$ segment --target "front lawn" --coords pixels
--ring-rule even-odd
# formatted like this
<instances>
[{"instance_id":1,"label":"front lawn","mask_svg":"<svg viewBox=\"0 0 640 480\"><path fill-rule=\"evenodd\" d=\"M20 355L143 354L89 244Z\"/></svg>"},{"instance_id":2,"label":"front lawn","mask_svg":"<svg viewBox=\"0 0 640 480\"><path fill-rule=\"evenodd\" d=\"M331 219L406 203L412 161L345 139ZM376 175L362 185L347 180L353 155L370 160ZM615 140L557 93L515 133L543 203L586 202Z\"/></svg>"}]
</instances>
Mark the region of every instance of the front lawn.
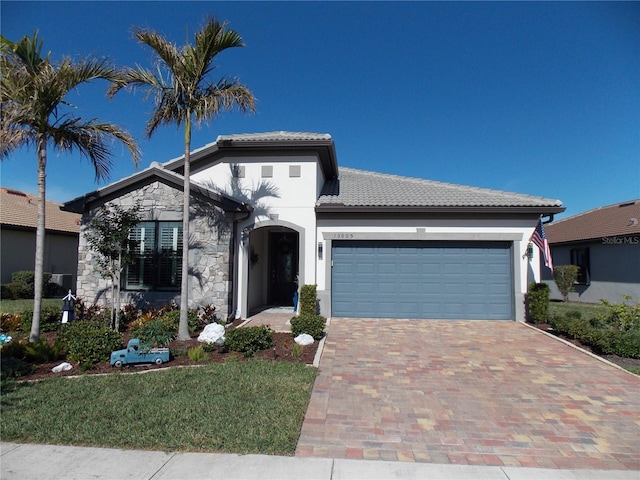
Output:
<instances>
[{"instance_id":1,"label":"front lawn","mask_svg":"<svg viewBox=\"0 0 640 480\"><path fill-rule=\"evenodd\" d=\"M578 311L583 318L594 318L599 314L606 314L608 310L606 306L602 304L592 304L576 302L563 302L551 301L549 304L549 315L551 316L559 314L564 314L570 311Z\"/></svg>"},{"instance_id":2,"label":"front lawn","mask_svg":"<svg viewBox=\"0 0 640 480\"><path fill-rule=\"evenodd\" d=\"M11 314L20 314L26 311L32 311L33 309L34 299L22 299L14 300L0 299L0 312ZM61 308L63 303L61 298L42 298L42 308L54 308L56 307Z\"/></svg>"},{"instance_id":3,"label":"front lawn","mask_svg":"<svg viewBox=\"0 0 640 480\"><path fill-rule=\"evenodd\" d=\"M11 383L3 389L1 400L2 414L0 422L3 441L81 445L123 448L189 451L206 451L290 455L294 453L317 370L298 363L253 360L249 361L230 361L193 368L170 368L164 371L129 375L84 376L71 379L63 378L31 383Z\"/></svg>"}]
</instances>

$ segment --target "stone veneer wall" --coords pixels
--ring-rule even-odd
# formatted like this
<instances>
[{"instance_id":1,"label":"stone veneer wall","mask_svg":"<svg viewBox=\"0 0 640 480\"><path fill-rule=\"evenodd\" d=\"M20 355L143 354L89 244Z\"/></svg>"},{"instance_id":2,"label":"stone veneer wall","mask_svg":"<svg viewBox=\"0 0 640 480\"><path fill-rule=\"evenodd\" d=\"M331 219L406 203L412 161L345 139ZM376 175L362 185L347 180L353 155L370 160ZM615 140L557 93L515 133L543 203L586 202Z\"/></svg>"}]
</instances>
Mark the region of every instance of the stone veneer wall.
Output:
<instances>
[{"instance_id":1,"label":"stone veneer wall","mask_svg":"<svg viewBox=\"0 0 640 480\"><path fill-rule=\"evenodd\" d=\"M209 305L215 306L219 317L227 318L231 281L229 274L230 246L231 238L230 229L224 220L224 214L221 209L208 202L199 201L192 195L191 210L189 259L190 270L189 283L189 307ZM182 191L174 189L160 182L155 182L108 202L104 205L118 205L124 208L133 206L137 200L141 202L144 221L182 221ZM77 287L76 295L86 302L107 305L111 303L110 280L101 277L96 265L94 254L87 245L86 232L91 219L90 214L83 214L79 242ZM123 304L129 302L136 303L149 302L156 307L172 301L180 302L180 291L129 291L121 290L121 299Z\"/></svg>"}]
</instances>

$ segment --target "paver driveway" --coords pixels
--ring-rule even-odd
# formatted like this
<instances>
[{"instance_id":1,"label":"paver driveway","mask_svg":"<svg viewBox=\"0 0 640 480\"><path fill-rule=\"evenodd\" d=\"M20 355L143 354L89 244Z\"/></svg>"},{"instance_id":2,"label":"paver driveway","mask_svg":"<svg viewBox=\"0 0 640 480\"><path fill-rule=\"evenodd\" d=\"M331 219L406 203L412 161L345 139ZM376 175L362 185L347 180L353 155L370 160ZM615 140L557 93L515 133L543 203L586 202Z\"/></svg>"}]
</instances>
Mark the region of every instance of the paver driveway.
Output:
<instances>
[{"instance_id":1,"label":"paver driveway","mask_svg":"<svg viewBox=\"0 0 640 480\"><path fill-rule=\"evenodd\" d=\"M431 321L348 319L332 319L312 396L295 455L341 458L355 458L462 464L581 469L640 469L640 380L525 325L507 321Z\"/></svg>"}]
</instances>

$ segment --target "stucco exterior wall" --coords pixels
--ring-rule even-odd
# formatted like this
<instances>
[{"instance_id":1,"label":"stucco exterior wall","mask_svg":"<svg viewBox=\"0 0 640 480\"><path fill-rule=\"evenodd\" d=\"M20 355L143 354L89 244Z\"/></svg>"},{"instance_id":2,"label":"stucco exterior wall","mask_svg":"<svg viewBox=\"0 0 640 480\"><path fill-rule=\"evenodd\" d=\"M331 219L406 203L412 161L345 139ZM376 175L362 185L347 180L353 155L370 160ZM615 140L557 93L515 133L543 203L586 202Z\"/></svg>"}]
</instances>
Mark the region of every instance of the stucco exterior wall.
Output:
<instances>
[{"instance_id":1,"label":"stucco exterior wall","mask_svg":"<svg viewBox=\"0 0 640 480\"><path fill-rule=\"evenodd\" d=\"M10 283L12 272L21 271L33 271L35 267L35 231L19 230L2 227L0 231L0 240L1 250L0 261L1 283ZM45 236L44 263L44 271L50 273L72 275L73 279L72 286L75 281L78 258L78 236L74 234L60 234L48 231Z\"/></svg>"},{"instance_id":2,"label":"stucco exterior wall","mask_svg":"<svg viewBox=\"0 0 640 480\"><path fill-rule=\"evenodd\" d=\"M590 264L590 285L575 285L575 291L569 294L569 301L589 303L599 303L601 299L618 303L624 301L624 296L629 295L633 297L632 303L640 301L640 243L617 243L613 240L601 239L595 242L572 245L551 246L554 265L571 265L571 248L589 248ZM551 273L547 269L542 278L551 287L550 298L556 300L562 300L562 296L554 282Z\"/></svg>"},{"instance_id":3,"label":"stucco exterior wall","mask_svg":"<svg viewBox=\"0 0 640 480\"><path fill-rule=\"evenodd\" d=\"M193 180L210 188L213 184L221 191L238 200L244 201L254 206L254 212L246 219L238 223L237 236L240 240L243 231L260 235L259 229L265 227L280 227L298 231L301 244L299 248L299 262L300 284L316 284L315 241L316 224L315 205L321 183L317 178L319 170L317 164L318 158L314 155L300 155L266 156L226 158L206 169L193 174ZM266 238L253 235L251 243L238 241L238 274L237 289L238 307L237 316L245 318L248 314L248 307L263 304L266 297L266 284L262 289L249 291L249 275L264 275L260 268L265 268L265 265L250 267L251 246L262 259L267 259ZM243 178L234 178L232 175L232 166L243 167ZM263 167L271 168L271 177L263 177ZM267 190L271 195L259 195ZM269 188L265 189L265 183Z\"/></svg>"},{"instance_id":4,"label":"stucco exterior wall","mask_svg":"<svg viewBox=\"0 0 640 480\"><path fill-rule=\"evenodd\" d=\"M214 305L219 316L226 318L229 309L231 284L229 262L231 235L231 227L226 224L221 210L209 202L205 202L192 196L191 206L189 264L189 306ZM154 182L144 187L110 201L106 205L117 205L125 208L133 206L137 200L142 203L143 221L182 221L182 191L170 187L160 182ZM80 238L78 268L77 295L89 302L105 304L110 303L110 281L101 277L96 267L96 256L87 245L86 234L89 223L89 215L83 215ZM122 290L121 302L149 302L154 305L158 306L173 300L179 303L180 291L128 291Z\"/></svg>"}]
</instances>

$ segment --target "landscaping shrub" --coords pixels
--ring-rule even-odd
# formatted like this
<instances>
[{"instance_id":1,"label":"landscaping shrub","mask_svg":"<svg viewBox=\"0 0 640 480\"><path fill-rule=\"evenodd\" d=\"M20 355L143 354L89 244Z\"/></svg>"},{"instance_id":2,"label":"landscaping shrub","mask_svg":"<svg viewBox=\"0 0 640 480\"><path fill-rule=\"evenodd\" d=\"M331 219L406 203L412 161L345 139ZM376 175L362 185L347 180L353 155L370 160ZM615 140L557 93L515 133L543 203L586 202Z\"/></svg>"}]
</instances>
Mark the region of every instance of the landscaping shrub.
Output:
<instances>
[{"instance_id":1,"label":"landscaping shrub","mask_svg":"<svg viewBox=\"0 0 640 480\"><path fill-rule=\"evenodd\" d=\"M67 352L67 357L69 361L79 363L81 369L87 369L96 363L105 362L109 360L111 352L122 348L123 338L121 333L114 331L99 321L76 321L61 325L58 331L58 339L61 345Z\"/></svg>"},{"instance_id":2,"label":"landscaping shrub","mask_svg":"<svg viewBox=\"0 0 640 480\"><path fill-rule=\"evenodd\" d=\"M273 344L273 332L268 326L264 326L245 327L233 329L226 333L225 338L225 347L229 350L242 353L246 356L251 356L257 351L271 348Z\"/></svg>"},{"instance_id":3,"label":"landscaping shrub","mask_svg":"<svg viewBox=\"0 0 640 480\"><path fill-rule=\"evenodd\" d=\"M203 345L198 345L200 346L190 348L187 352L189 359L194 363L202 362L208 359L209 355L205 351Z\"/></svg>"},{"instance_id":4,"label":"landscaping shrub","mask_svg":"<svg viewBox=\"0 0 640 480\"><path fill-rule=\"evenodd\" d=\"M41 309L40 326L40 332L46 332L55 331L59 326L62 316L62 309L61 305L56 307L44 307ZM22 313L21 318L21 330L24 332L30 332L33 316L33 310L29 310Z\"/></svg>"},{"instance_id":5,"label":"landscaping shrub","mask_svg":"<svg viewBox=\"0 0 640 480\"><path fill-rule=\"evenodd\" d=\"M2 313L0 316L0 332L4 333L15 332L21 330L21 316L16 314Z\"/></svg>"},{"instance_id":6,"label":"landscaping shrub","mask_svg":"<svg viewBox=\"0 0 640 480\"><path fill-rule=\"evenodd\" d=\"M314 339L319 340L324 336L324 332L326 321L325 317L315 314L300 314L300 316L292 318L290 322L291 324L291 330L294 338L303 333L311 335Z\"/></svg>"},{"instance_id":7,"label":"landscaping shrub","mask_svg":"<svg viewBox=\"0 0 640 480\"><path fill-rule=\"evenodd\" d=\"M33 271L18 271L12 273L12 280L8 287L12 295L12 299L33 298L34 294L35 275ZM50 282L52 274L50 273L43 273L43 296L49 296L57 292L57 285Z\"/></svg>"},{"instance_id":8,"label":"landscaping shrub","mask_svg":"<svg viewBox=\"0 0 640 480\"><path fill-rule=\"evenodd\" d=\"M132 324L130 331L131 337L140 339L141 344L148 348L153 347L162 347L166 346L177 337L179 318L179 311L174 311L155 317L150 313L142 317Z\"/></svg>"},{"instance_id":9,"label":"landscaping shrub","mask_svg":"<svg viewBox=\"0 0 640 480\"><path fill-rule=\"evenodd\" d=\"M567 303L569 293L574 290L574 285L577 280L579 271L579 267L574 265L559 265L554 267L553 272L554 280L559 290L563 296L563 300Z\"/></svg>"},{"instance_id":10,"label":"landscaping shrub","mask_svg":"<svg viewBox=\"0 0 640 480\"><path fill-rule=\"evenodd\" d=\"M612 305L609 315L602 315L589 319L583 319L578 311L569 311L565 313L552 316L550 323L557 332L578 340L591 347L598 353L614 355L631 358L640 358L640 326L634 329L624 330L620 329L617 323L617 312L622 309L617 305ZM637 307L629 307L632 309Z\"/></svg>"},{"instance_id":11,"label":"landscaping shrub","mask_svg":"<svg viewBox=\"0 0 640 480\"><path fill-rule=\"evenodd\" d=\"M7 284L1 284L0 287L0 299L7 300L12 300L17 298L14 293L13 284L9 283Z\"/></svg>"},{"instance_id":12,"label":"landscaping shrub","mask_svg":"<svg viewBox=\"0 0 640 480\"><path fill-rule=\"evenodd\" d=\"M61 345L58 341L51 345L44 339L40 339L39 341L27 343L25 346L25 356L27 360L36 363L44 363L58 360L61 356L63 350Z\"/></svg>"},{"instance_id":13,"label":"landscaping shrub","mask_svg":"<svg viewBox=\"0 0 640 480\"><path fill-rule=\"evenodd\" d=\"M300 307L299 311L300 315L317 315L317 285L303 285L301 288L299 301Z\"/></svg>"},{"instance_id":14,"label":"landscaping shrub","mask_svg":"<svg viewBox=\"0 0 640 480\"><path fill-rule=\"evenodd\" d=\"M126 304L121 308L120 315L120 325L122 329L127 327L139 318L140 312L137 306L132 304Z\"/></svg>"},{"instance_id":15,"label":"landscaping shrub","mask_svg":"<svg viewBox=\"0 0 640 480\"><path fill-rule=\"evenodd\" d=\"M631 305L624 303L611 303L605 300L601 300L601 303L608 308L607 314L600 314L596 317L605 324L616 330L625 332L640 329L640 304L635 305ZM624 297L629 301L632 297Z\"/></svg>"},{"instance_id":16,"label":"landscaping shrub","mask_svg":"<svg viewBox=\"0 0 640 480\"><path fill-rule=\"evenodd\" d=\"M544 283L530 283L527 295L527 317L529 321L537 323L543 323L547 322L549 315L549 297L550 289L548 285Z\"/></svg>"},{"instance_id":17,"label":"landscaping shrub","mask_svg":"<svg viewBox=\"0 0 640 480\"><path fill-rule=\"evenodd\" d=\"M25 351L26 344L20 341L16 340L12 340L11 342L5 344L0 347L0 355L4 358L8 358L10 357L24 360L26 356Z\"/></svg>"},{"instance_id":18,"label":"landscaping shrub","mask_svg":"<svg viewBox=\"0 0 640 480\"><path fill-rule=\"evenodd\" d=\"M1 356L0 365L0 379L4 381L9 378L14 378L27 375L32 372L33 368L30 364L18 358Z\"/></svg>"}]
</instances>

